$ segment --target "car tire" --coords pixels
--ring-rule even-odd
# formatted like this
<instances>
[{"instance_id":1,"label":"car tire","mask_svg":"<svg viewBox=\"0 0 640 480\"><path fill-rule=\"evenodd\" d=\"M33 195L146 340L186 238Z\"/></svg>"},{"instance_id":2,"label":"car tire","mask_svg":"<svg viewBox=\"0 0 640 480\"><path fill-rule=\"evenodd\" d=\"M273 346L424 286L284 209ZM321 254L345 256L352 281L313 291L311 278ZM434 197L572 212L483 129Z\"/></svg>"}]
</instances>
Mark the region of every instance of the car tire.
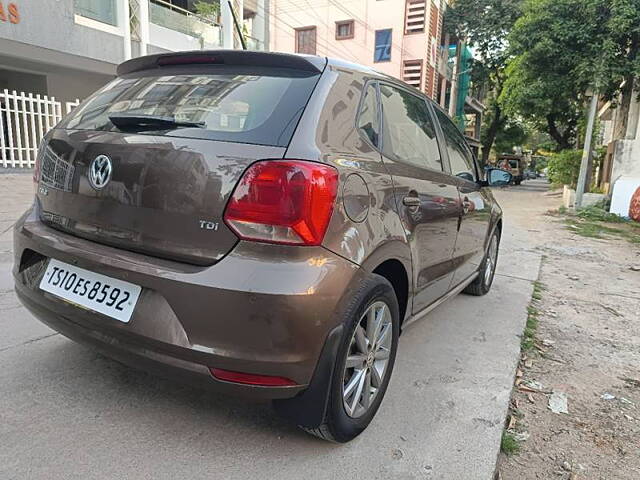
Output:
<instances>
[{"instance_id":1,"label":"car tire","mask_svg":"<svg viewBox=\"0 0 640 480\"><path fill-rule=\"evenodd\" d=\"M322 421L319 426L312 428L301 426L303 430L325 440L340 443L348 442L364 431L374 417L381 403L389 383L395 360L397 350L399 333L399 313L398 302L392 286L385 278L372 273L361 285L343 314L344 334L339 347L331 381L329 387L327 407ZM367 327L376 323L379 315L382 325L376 337L375 331L368 331ZM354 367L357 356L362 356L361 371ZM370 354L366 355L362 352L363 334ZM389 355L380 374L383 358L377 359L376 355L382 356ZM375 317L373 324L368 324L372 311ZM370 397L364 397L368 385ZM345 396L347 388L353 393ZM370 347L372 337L374 341L374 348ZM352 409L349 405L356 405Z\"/></svg>"},{"instance_id":2,"label":"car tire","mask_svg":"<svg viewBox=\"0 0 640 480\"><path fill-rule=\"evenodd\" d=\"M489 240L489 245L486 252L478 272L478 275L475 280L466 287L463 291L465 293L476 296L482 296L488 293L491 288L495 274L499 252L500 238L500 232L495 229Z\"/></svg>"}]
</instances>

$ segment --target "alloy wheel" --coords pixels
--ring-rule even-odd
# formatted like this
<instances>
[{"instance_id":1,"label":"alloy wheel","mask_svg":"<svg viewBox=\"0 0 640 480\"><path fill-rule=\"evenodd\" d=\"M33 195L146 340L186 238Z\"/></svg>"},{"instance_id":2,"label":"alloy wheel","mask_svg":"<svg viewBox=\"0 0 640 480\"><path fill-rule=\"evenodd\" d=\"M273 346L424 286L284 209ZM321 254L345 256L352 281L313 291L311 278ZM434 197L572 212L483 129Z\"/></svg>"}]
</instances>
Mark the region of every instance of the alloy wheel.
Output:
<instances>
[{"instance_id":1,"label":"alloy wheel","mask_svg":"<svg viewBox=\"0 0 640 480\"><path fill-rule=\"evenodd\" d=\"M358 322L352 337L347 353L343 375L343 402L346 413L353 418L360 417L367 412L373 403L382 385L386 374L392 347L392 317L388 305L382 301L378 301L369 306Z\"/></svg>"}]
</instances>

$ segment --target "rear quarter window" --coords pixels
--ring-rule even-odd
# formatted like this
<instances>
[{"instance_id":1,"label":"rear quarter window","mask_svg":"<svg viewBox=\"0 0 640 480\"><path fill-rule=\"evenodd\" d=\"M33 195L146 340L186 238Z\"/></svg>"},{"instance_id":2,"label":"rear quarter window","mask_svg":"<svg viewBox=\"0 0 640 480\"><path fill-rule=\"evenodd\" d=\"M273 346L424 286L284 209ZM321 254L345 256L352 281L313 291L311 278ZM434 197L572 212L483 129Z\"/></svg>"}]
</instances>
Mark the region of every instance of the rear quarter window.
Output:
<instances>
[{"instance_id":1,"label":"rear quarter window","mask_svg":"<svg viewBox=\"0 0 640 480\"><path fill-rule=\"evenodd\" d=\"M291 69L254 68L221 66L210 66L200 70L163 68L139 73L134 77L117 78L87 100L62 122L61 129L119 131L108 118L113 114L128 114L171 117L178 121L203 123L204 128L184 127L160 131L147 129L136 133L196 138L278 146L287 146L320 75Z\"/></svg>"}]
</instances>

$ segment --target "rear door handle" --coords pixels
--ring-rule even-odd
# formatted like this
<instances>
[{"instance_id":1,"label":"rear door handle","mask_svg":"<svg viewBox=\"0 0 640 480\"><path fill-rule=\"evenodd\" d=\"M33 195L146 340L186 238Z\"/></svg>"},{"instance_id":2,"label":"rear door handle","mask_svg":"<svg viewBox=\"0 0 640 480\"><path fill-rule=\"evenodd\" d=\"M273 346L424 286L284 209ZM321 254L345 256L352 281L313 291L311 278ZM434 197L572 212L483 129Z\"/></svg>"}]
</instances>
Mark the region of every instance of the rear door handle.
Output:
<instances>
[{"instance_id":1,"label":"rear door handle","mask_svg":"<svg viewBox=\"0 0 640 480\"><path fill-rule=\"evenodd\" d=\"M413 196L407 196L403 198L403 204L408 207L418 207L421 205L421 201L419 197Z\"/></svg>"}]
</instances>

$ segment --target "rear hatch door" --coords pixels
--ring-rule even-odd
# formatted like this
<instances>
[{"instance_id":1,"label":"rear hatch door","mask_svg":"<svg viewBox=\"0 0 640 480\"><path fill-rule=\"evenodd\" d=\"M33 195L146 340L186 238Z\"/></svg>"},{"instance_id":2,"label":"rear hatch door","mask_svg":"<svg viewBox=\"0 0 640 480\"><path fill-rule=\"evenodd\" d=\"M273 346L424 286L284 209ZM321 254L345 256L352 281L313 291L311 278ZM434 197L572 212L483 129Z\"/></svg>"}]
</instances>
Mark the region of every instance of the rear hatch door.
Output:
<instances>
[{"instance_id":1,"label":"rear hatch door","mask_svg":"<svg viewBox=\"0 0 640 480\"><path fill-rule=\"evenodd\" d=\"M101 132L54 130L42 159L39 197L42 220L54 227L84 238L117 247L195 264L212 264L226 254L238 240L221 219L231 191L247 166L259 159L283 157L285 148L213 141ZM95 159L105 157L111 162L111 177L105 186L98 189L92 184L90 170Z\"/></svg>"},{"instance_id":2,"label":"rear hatch door","mask_svg":"<svg viewBox=\"0 0 640 480\"><path fill-rule=\"evenodd\" d=\"M38 193L42 220L55 228L101 243L170 259L203 265L213 264L232 249L238 240L222 220L227 201L245 169L258 159L281 159L321 73L311 64L306 68L284 68L268 65L173 65L166 66L130 72L112 82L81 105L49 134L40 152L40 185ZM121 122L123 116L147 118L152 120ZM174 55L157 58L180 58Z\"/></svg>"}]
</instances>

